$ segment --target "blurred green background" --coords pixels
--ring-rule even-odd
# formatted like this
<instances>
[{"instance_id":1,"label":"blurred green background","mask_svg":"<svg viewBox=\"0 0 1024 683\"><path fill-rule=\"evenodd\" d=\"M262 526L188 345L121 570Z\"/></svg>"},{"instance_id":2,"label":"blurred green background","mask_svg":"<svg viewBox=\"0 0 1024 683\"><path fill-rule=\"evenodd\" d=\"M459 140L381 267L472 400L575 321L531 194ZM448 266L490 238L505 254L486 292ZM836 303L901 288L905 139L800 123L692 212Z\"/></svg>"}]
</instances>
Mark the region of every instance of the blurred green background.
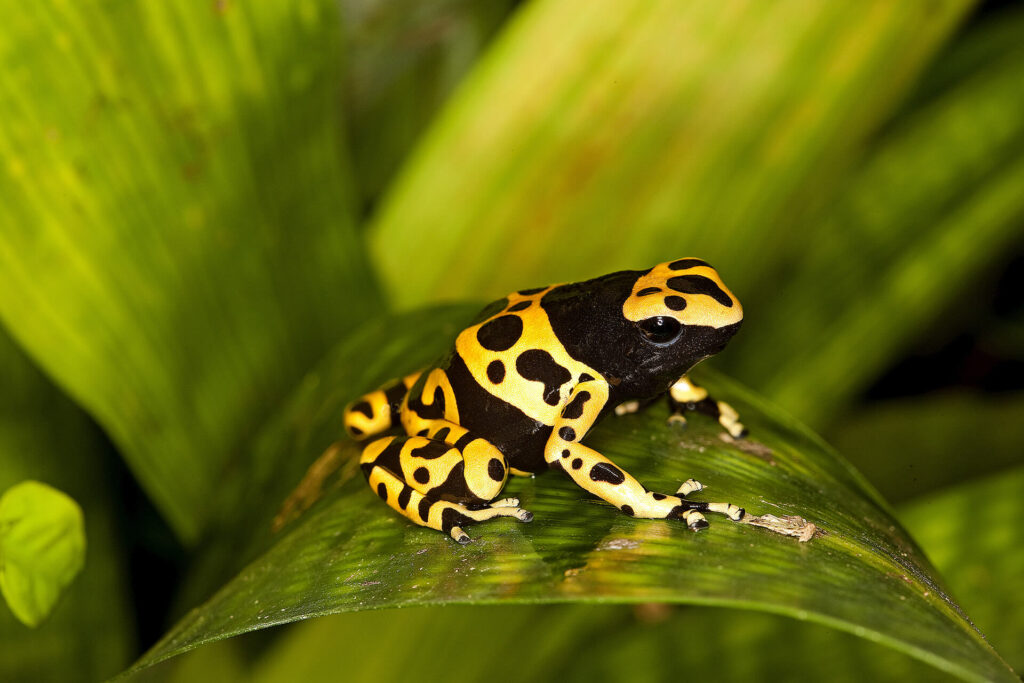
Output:
<instances>
[{"instance_id":1,"label":"blurred green background","mask_svg":"<svg viewBox=\"0 0 1024 683\"><path fill-rule=\"evenodd\" d=\"M83 508L89 545L84 569L43 626L29 630L0 608L0 680L100 680L122 671L268 546L267 525L310 464L314 427L364 389L365 378L394 376L430 359L414 335L449 335L453 313L421 314L413 331L382 317L449 301L482 302L512 290L695 255L712 262L745 306L745 328L713 365L818 431L883 494L976 626L1016 672L1024 670L1024 535L1018 523L1024 503L1024 7L1003 2L673 2L324 0L178 3L118 0L0 2L0 111L0 492L25 479L41 480L70 494ZM704 676L727 680L950 680L949 675L866 639L778 615L687 605L446 605L350 613L220 641L141 674L155 680L396 680L405 678L659 680ZM362 358L365 368L335 368L348 384L316 386L324 358ZM385 333L407 341L402 351L378 343Z\"/></svg>"}]
</instances>

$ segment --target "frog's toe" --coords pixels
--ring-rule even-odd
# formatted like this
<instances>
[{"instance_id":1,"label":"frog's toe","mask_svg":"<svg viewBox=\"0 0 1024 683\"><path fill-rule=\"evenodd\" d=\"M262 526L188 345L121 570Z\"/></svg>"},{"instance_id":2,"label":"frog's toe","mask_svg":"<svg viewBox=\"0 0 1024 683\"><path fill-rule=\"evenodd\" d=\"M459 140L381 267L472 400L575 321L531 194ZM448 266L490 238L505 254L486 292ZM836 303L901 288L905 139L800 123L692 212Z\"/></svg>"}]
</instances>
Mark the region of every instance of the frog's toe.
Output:
<instances>
[{"instance_id":1,"label":"frog's toe","mask_svg":"<svg viewBox=\"0 0 1024 683\"><path fill-rule=\"evenodd\" d=\"M745 509L734 504L728 503L709 503L707 507L709 511L725 515L732 521L741 521L745 515Z\"/></svg>"},{"instance_id":2,"label":"frog's toe","mask_svg":"<svg viewBox=\"0 0 1024 683\"><path fill-rule=\"evenodd\" d=\"M620 416L635 413L639 410L640 406L639 401L634 400L630 400L617 405L614 410L615 416Z\"/></svg>"},{"instance_id":3,"label":"frog's toe","mask_svg":"<svg viewBox=\"0 0 1024 683\"><path fill-rule=\"evenodd\" d=\"M702 491L705 486L698 481L691 478L684 482L677 491L677 495L685 497L692 493Z\"/></svg>"},{"instance_id":4,"label":"frog's toe","mask_svg":"<svg viewBox=\"0 0 1024 683\"><path fill-rule=\"evenodd\" d=\"M682 413L676 412L670 415L667 420L667 424L676 428L683 429L687 427L688 422L686 417Z\"/></svg>"},{"instance_id":5,"label":"frog's toe","mask_svg":"<svg viewBox=\"0 0 1024 683\"><path fill-rule=\"evenodd\" d=\"M533 513L527 510L521 509L517 509L516 518L523 522L531 522L534 517Z\"/></svg>"},{"instance_id":6,"label":"frog's toe","mask_svg":"<svg viewBox=\"0 0 1024 683\"><path fill-rule=\"evenodd\" d=\"M709 527L709 524L703 514L695 510L688 510L682 514L684 520L687 524L688 528L693 531L698 531Z\"/></svg>"},{"instance_id":7,"label":"frog's toe","mask_svg":"<svg viewBox=\"0 0 1024 683\"><path fill-rule=\"evenodd\" d=\"M472 539L461 528L457 526L453 526L450 532L452 538L459 543L463 545L470 543Z\"/></svg>"}]
</instances>

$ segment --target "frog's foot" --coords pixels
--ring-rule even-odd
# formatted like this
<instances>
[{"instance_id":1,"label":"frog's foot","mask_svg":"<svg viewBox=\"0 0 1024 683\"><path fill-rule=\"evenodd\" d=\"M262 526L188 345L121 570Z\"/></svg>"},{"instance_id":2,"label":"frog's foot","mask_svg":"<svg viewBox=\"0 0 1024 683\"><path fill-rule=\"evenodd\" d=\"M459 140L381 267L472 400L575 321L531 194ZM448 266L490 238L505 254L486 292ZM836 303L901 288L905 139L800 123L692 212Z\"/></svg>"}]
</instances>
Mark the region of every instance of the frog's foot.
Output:
<instances>
[{"instance_id":1,"label":"frog's foot","mask_svg":"<svg viewBox=\"0 0 1024 683\"><path fill-rule=\"evenodd\" d=\"M725 515L730 519L737 522L743 520L745 513L744 509L730 503L707 503L684 500L673 512L670 516L685 521L690 530L697 531L708 527L709 525L703 513L711 512Z\"/></svg>"},{"instance_id":2,"label":"frog's foot","mask_svg":"<svg viewBox=\"0 0 1024 683\"><path fill-rule=\"evenodd\" d=\"M668 419L669 424L678 427L684 427L688 424L684 412L696 412L704 414L717 420L730 436L736 440L745 437L748 431L740 421L737 411L724 401L718 401L708 394L707 390L697 385L684 376L669 389L669 402L672 413Z\"/></svg>"},{"instance_id":3,"label":"frog's foot","mask_svg":"<svg viewBox=\"0 0 1024 683\"><path fill-rule=\"evenodd\" d=\"M683 519L691 530L697 530L706 528L708 524L702 513L709 512L726 515L730 520L738 522L744 519L745 509L730 503L706 503L694 501L684 500L681 511L677 511L677 516ZM675 495L685 499L690 494L702 491L705 487L698 481L691 478L682 484Z\"/></svg>"},{"instance_id":4,"label":"frog's foot","mask_svg":"<svg viewBox=\"0 0 1024 683\"><path fill-rule=\"evenodd\" d=\"M614 409L614 415L619 416L635 413L640 409L640 403L636 400L630 400L617 405Z\"/></svg>"},{"instance_id":5,"label":"frog's foot","mask_svg":"<svg viewBox=\"0 0 1024 683\"><path fill-rule=\"evenodd\" d=\"M434 506L443 506L441 513L441 530L448 532L452 538L461 544L467 544L472 540L459 525L474 522L484 521L498 517L514 517L522 522L530 522L533 518L533 513L518 507L519 501L515 498L506 498L486 506L474 508L444 501L435 502ZM432 515L428 512L428 519Z\"/></svg>"},{"instance_id":6,"label":"frog's foot","mask_svg":"<svg viewBox=\"0 0 1024 683\"><path fill-rule=\"evenodd\" d=\"M716 402L718 411L718 421L726 430L733 439L740 439L746 437L749 433L746 427L740 422L738 413L730 404L721 401Z\"/></svg>"},{"instance_id":7,"label":"frog's foot","mask_svg":"<svg viewBox=\"0 0 1024 683\"><path fill-rule=\"evenodd\" d=\"M684 482L677 491L677 495L685 498L687 496L692 493L702 491L704 488L703 484L696 480L691 478Z\"/></svg>"}]
</instances>

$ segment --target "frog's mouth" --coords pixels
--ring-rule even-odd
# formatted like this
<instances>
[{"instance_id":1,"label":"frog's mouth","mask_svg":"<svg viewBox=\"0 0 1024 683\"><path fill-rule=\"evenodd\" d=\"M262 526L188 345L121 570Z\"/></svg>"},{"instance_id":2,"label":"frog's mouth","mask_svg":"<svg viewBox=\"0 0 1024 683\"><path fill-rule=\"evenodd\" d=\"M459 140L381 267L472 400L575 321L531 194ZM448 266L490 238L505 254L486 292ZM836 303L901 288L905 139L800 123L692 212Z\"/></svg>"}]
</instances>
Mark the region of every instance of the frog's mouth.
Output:
<instances>
[{"instance_id":1,"label":"frog's mouth","mask_svg":"<svg viewBox=\"0 0 1024 683\"><path fill-rule=\"evenodd\" d=\"M710 357L719 353L726 347L731 339L739 329L743 320L721 328L715 328L712 334L709 335L708 345L705 350L707 354L704 358Z\"/></svg>"}]
</instances>

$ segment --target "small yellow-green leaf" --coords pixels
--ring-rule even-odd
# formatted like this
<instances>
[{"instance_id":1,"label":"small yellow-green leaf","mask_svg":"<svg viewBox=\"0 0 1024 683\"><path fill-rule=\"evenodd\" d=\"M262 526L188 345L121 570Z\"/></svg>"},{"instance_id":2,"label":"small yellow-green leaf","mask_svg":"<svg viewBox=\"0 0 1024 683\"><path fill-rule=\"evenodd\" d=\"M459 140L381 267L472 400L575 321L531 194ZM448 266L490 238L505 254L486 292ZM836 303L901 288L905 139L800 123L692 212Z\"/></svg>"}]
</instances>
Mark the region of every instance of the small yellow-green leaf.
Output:
<instances>
[{"instance_id":1,"label":"small yellow-green leaf","mask_svg":"<svg viewBox=\"0 0 1024 683\"><path fill-rule=\"evenodd\" d=\"M0 589L13 613L24 623L34 627L41 623L52 610L64 589L77 575L84 563L86 543L82 511L76 502L65 494L47 485L33 481L25 481L7 490L0 499Z\"/></svg>"},{"instance_id":2,"label":"small yellow-green leaf","mask_svg":"<svg viewBox=\"0 0 1024 683\"><path fill-rule=\"evenodd\" d=\"M130 600L133 586L127 577L128 556L123 550L125 528L118 516L124 510L115 494L122 483L119 477L111 477L111 447L93 421L56 388L0 328L0 376L4 379L0 396L0 493L26 480L43 481L71 496L83 508L89 560L50 616L38 628L29 629L0 603L0 681L58 681L62 683L90 683L107 678L130 662L136 643Z\"/></svg>"}]
</instances>

